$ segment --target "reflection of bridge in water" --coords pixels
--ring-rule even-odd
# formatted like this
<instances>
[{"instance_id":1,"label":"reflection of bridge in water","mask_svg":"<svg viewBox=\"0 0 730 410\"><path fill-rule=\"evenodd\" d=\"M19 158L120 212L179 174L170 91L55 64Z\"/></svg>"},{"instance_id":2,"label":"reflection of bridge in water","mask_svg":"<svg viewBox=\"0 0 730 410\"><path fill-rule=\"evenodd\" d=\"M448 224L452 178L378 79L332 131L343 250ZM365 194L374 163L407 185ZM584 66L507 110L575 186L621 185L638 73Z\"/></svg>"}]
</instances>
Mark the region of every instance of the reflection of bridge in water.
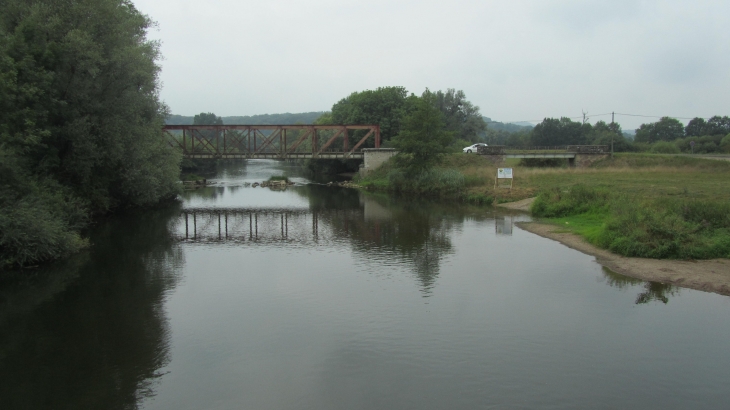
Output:
<instances>
[{"instance_id":1,"label":"reflection of bridge in water","mask_svg":"<svg viewBox=\"0 0 730 410\"><path fill-rule=\"evenodd\" d=\"M332 210L288 209L202 208L189 208L181 211L175 232L176 239L191 242L221 242L225 241L244 242L276 241L293 242L315 242L321 240L331 240L340 235L339 230L347 236L351 221L363 218L364 213L362 209ZM322 218L331 221L336 218L338 230L331 223L320 225Z\"/></svg>"}]
</instances>

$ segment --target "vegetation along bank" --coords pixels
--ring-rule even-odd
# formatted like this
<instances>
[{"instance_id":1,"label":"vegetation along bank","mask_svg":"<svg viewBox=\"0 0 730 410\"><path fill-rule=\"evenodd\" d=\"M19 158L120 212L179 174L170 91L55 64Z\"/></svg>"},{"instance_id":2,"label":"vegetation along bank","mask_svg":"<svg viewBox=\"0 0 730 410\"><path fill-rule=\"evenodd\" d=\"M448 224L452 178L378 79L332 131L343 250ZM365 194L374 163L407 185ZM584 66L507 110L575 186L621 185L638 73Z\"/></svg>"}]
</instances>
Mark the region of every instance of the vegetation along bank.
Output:
<instances>
[{"instance_id":1,"label":"vegetation along bank","mask_svg":"<svg viewBox=\"0 0 730 410\"><path fill-rule=\"evenodd\" d=\"M145 37L153 22L129 2L120 0L94 0L29 2L22 0L3 0L0 4L0 270L31 265L63 257L88 245L81 233L95 216L130 207L146 207L177 196L180 154L167 146L160 133L168 110L159 99L159 45Z\"/></svg>"}]
</instances>

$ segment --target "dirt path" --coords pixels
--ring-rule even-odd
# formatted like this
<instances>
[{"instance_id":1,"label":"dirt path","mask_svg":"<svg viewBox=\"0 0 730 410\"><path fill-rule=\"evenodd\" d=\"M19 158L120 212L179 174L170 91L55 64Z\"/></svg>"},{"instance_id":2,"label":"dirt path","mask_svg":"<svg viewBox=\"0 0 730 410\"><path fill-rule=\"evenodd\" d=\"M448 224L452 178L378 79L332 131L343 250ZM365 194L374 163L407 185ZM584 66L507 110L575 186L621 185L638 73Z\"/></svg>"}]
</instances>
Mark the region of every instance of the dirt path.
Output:
<instances>
[{"instance_id":1,"label":"dirt path","mask_svg":"<svg viewBox=\"0 0 730 410\"><path fill-rule=\"evenodd\" d=\"M559 227L554 225L532 222L516 224L521 228L536 234L559 242L578 251L594 256L597 262L618 273L638 279L672 284L677 286L726 295L730 295L730 259L721 259L694 261L661 260L642 258L632 258L620 256L591 245L578 235L561 231Z\"/></svg>"}]
</instances>

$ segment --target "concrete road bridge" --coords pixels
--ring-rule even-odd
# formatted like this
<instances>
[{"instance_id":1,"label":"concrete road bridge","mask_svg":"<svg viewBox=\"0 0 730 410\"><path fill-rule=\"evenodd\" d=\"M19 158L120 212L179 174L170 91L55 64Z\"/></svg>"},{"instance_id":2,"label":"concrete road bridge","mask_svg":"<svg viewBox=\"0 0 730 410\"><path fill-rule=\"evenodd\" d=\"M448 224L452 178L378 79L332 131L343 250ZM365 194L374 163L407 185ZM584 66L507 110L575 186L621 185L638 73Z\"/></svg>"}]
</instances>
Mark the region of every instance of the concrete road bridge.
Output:
<instances>
[{"instance_id":1,"label":"concrete road bridge","mask_svg":"<svg viewBox=\"0 0 730 410\"><path fill-rule=\"evenodd\" d=\"M170 145L181 150L185 159L290 159L317 158L321 159L350 158L363 159L363 149L370 148L380 149L381 138L379 125L298 125L165 125L164 133Z\"/></svg>"},{"instance_id":2,"label":"concrete road bridge","mask_svg":"<svg viewBox=\"0 0 730 410\"><path fill-rule=\"evenodd\" d=\"M496 146L482 146L478 147L478 154L488 157L494 162L498 163L508 158L514 158L567 159L571 166L586 166L595 161L606 157L610 155L610 150L609 146L601 145L569 145L567 146L542 146L520 147Z\"/></svg>"}]
</instances>

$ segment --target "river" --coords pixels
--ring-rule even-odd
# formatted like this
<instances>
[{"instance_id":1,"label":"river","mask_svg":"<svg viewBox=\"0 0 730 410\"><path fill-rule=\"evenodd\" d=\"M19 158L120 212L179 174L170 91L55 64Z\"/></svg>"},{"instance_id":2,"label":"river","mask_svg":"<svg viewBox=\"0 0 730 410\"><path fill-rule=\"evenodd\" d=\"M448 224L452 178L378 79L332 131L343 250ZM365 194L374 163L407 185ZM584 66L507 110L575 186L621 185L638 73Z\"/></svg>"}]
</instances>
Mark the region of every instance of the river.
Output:
<instances>
[{"instance_id":1,"label":"river","mask_svg":"<svg viewBox=\"0 0 730 410\"><path fill-rule=\"evenodd\" d=\"M91 249L62 262L2 279L0 293L0 409L460 409L603 409L630 408L653 409L726 408L730 400L730 297L635 280L606 270L586 255L518 228L514 222L530 219L523 214L451 203L439 203L311 184L293 164L262 160L221 166L210 187L185 192L179 204L110 218L90 230ZM297 184L281 191L247 185L284 173Z\"/></svg>"}]
</instances>

